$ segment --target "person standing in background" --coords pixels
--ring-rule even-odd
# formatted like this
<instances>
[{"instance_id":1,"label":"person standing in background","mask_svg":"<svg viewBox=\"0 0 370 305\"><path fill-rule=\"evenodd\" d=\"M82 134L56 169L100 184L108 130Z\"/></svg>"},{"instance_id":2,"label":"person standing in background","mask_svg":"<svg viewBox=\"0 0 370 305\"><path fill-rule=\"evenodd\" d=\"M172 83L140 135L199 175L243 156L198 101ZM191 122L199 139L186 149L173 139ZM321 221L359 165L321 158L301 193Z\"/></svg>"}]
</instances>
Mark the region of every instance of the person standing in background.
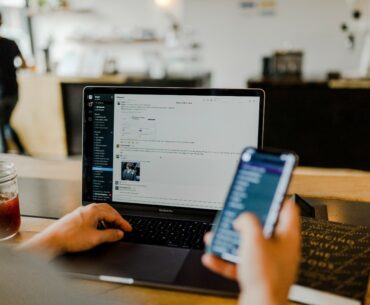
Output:
<instances>
[{"instance_id":1,"label":"person standing in background","mask_svg":"<svg viewBox=\"0 0 370 305\"><path fill-rule=\"evenodd\" d=\"M18 87L16 75L16 58L20 61L19 68L27 68L26 63L16 43L13 41L0 36L0 152L8 152L8 147L6 139L11 138L20 153L24 154L25 151L16 133L10 125L10 118L18 100ZM0 11L0 29L2 25L2 15Z\"/></svg>"}]
</instances>

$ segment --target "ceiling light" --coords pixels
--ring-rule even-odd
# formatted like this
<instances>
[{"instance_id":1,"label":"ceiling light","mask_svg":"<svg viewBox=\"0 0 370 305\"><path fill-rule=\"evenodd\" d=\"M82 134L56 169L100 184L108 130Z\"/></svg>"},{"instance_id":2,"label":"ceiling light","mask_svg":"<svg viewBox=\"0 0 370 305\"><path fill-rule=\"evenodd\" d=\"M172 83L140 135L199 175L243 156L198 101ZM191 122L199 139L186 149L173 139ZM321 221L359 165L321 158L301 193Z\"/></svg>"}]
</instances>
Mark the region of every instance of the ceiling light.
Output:
<instances>
[{"instance_id":1,"label":"ceiling light","mask_svg":"<svg viewBox=\"0 0 370 305\"><path fill-rule=\"evenodd\" d=\"M172 5L173 4L173 0L155 0L155 2L158 6L163 7L168 7Z\"/></svg>"}]
</instances>

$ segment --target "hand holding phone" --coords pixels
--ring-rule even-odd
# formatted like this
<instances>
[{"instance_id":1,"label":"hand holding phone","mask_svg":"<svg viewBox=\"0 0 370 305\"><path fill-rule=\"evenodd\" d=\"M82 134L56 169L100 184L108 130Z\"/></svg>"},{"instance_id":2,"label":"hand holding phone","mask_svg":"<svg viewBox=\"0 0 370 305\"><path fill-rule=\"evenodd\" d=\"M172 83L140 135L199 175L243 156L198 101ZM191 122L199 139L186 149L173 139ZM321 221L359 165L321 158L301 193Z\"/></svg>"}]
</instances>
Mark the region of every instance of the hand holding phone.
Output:
<instances>
[{"instance_id":1,"label":"hand holding phone","mask_svg":"<svg viewBox=\"0 0 370 305\"><path fill-rule=\"evenodd\" d=\"M237 281L241 290L239 304L286 304L289 291L291 286L295 280L297 275L300 259L301 240L299 209L295 203L290 200L286 200L283 205L276 228L274 235L271 239L266 239L263 235L263 229L257 218L251 214L241 214L235 223L235 228L240 234L240 247L238 253L240 256L240 264L231 263L217 257L209 253L204 254L202 261L204 266L216 273L232 280ZM212 233L207 233L205 240L207 245L210 245L212 240ZM278 292L272 294L267 292Z\"/></svg>"},{"instance_id":2,"label":"hand holding phone","mask_svg":"<svg viewBox=\"0 0 370 305\"><path fill-rule=\"evenodd\" d=\"M283 152L263 151L252 148L247 148L242 154L240 162L223 209L219 215L213 230L214 237L208 251L221 258L229 262L238 263L239 259L237 254L239 246L239 235L234 229L233 224L240 214L244 212L249 212L255 214L263 226L263 231L266 238L272 237L274 231L285 195L290 182L292 173L297 163L297 156L290 152Z\"/></svg>"}]
</instances>

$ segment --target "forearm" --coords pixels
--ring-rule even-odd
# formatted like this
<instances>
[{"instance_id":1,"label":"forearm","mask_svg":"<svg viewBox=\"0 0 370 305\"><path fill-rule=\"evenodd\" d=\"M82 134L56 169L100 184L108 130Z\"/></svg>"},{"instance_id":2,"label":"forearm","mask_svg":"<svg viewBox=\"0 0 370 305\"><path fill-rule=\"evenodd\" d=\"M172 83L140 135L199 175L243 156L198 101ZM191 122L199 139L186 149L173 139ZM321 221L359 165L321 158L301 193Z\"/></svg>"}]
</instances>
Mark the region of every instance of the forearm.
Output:
<instances>
[{"instance_id":1,"label":"forearm","mask_svg":"<svg viewBox=\"0 0 370 305\"><path fill-rule=\"evenodd\" d=\"M18 251L32 252L36 253L48 259L51 259L61 254L62 250L59 245L58 238L54 235L48 234L47 231L38 234L23 243L19 246L17 248Z\"/></svg>"},{"instance_id":2,"label":"forearm","mask_svg":"<svg viewBox=\"0 0 370 305\"><path fill-rule=\"evenodd\" d=\"M21 64L19 68L23 69L27 69L28 67L27 63L24 57L22 56L24 55L20 55L21 63Z\"/></svg>"},{"instance_id":3,"label":"forearm","mask_svg":"<svg viewBox=\"0 0 370 305\"><path fill-rule=\"evenodd\" d=\"M252 291L244 293L240 295L238 304L241 305L286 305L288 304L288 300L280 297L281 296L276 296L272 293L266 293L259 291Z\"/></svg>"}]
</instances>

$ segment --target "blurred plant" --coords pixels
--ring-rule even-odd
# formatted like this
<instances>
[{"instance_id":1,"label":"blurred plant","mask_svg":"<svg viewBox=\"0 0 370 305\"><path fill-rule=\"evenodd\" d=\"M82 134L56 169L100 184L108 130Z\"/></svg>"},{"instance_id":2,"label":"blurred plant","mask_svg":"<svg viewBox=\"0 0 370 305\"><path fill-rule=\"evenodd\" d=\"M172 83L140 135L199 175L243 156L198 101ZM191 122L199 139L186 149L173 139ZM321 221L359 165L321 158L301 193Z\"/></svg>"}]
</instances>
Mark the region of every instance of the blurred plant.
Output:
<instances>
[{"instance_id":1,"label":"blurred plant","mask_svg":"<svg viewBox=\"0 0 370 305\"><path fill-rule=\"evenodd\" d=\"M47 0L38 0L37 3L37 4L39 7L43 7L49 2Z\"/></svg>"}]
</instances>

